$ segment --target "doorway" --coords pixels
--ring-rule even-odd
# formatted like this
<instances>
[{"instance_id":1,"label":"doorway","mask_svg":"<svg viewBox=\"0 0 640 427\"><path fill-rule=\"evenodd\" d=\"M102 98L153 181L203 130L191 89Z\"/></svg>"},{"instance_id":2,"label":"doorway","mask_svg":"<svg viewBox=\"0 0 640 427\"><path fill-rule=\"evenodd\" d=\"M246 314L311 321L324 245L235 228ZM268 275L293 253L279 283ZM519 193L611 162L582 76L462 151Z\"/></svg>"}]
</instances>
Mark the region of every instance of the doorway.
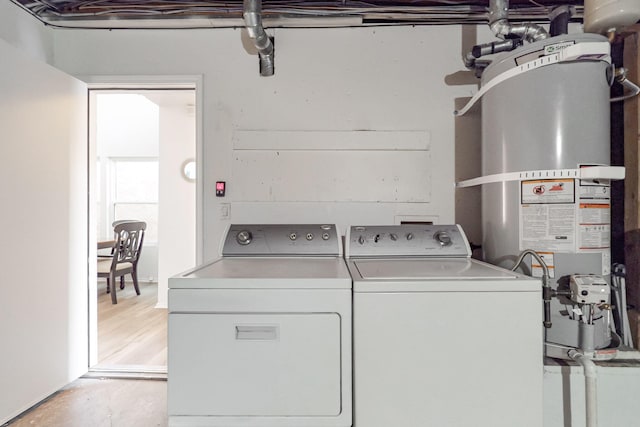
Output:
<instances>
[{"instance_id":1,"label":"doorway","mask_svg":"<svg viewBox=\"0 0 640 427\"><path fill-rule=\"evenodd\" d=\"M90 370L96 372L166 372L166 329L168 277L196 265L196 214L197 174L193 172L196 164L196 88L168 88L138 87L125 89L111 88L89 89L89 174L91 182L89 232L94 233L96 241L113 240L113 221L130 219L141 220L147 223L142 251L138 266L138 278L141 294L137 296L131 282L131 276L127 274L124 289L113 283L119 303L114 305L106 291L106 281L98 278L90 290ZM103 255L110 255L107 249L100 251Z\"/></svg>"}]
</instances>

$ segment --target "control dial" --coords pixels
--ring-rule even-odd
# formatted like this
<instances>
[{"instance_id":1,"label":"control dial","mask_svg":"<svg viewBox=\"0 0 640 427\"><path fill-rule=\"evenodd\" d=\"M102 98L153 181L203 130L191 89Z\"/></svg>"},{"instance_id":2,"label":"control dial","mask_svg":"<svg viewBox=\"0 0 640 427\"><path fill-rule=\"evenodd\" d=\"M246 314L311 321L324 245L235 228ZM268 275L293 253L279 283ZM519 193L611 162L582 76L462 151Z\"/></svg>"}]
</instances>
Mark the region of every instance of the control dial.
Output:
<instances>
[{"instance_id":1,"label":"control dial","mask_svg":"<svg viewBox=\"0 0 640 427\"><path fill-rule=\"evenodd\" d=\"M448 246L452 244L452 241L450 235L445 231L439 231L435 233L434 238L441 246Z\"/></svg>"},{"instance_id":2,"label":"control dial","mask_svg":"<svg viewBox=\"0 0 640 427\"><path fill-rule=\"evenodd\" d=\"M252 234L250 231L246 230L242 230L236 234L236 240L238 244L243 245L247 245L251 243L252 239Z\"/></svg>"}]
</instances>

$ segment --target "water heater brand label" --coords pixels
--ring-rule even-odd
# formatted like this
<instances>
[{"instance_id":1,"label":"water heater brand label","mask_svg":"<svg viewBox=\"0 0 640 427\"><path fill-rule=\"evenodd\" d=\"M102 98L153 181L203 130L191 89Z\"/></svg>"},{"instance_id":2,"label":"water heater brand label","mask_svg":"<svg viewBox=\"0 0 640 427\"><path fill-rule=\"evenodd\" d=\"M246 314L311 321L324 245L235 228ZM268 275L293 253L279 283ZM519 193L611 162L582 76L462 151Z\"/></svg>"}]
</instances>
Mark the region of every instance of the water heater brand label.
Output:
<instances>
[{"instance_id":1,"label":"water heater brand label","mask_svg":"<svg viewBox=\"0 0 640 427\"><path fill-rule=\"evenodd\" d=\"M575 41L567 41L565 42L557 43L545 46L544 49L544 54L547 55L555 54L564 49L575 44Z\"/></svg>"}]
</instances>

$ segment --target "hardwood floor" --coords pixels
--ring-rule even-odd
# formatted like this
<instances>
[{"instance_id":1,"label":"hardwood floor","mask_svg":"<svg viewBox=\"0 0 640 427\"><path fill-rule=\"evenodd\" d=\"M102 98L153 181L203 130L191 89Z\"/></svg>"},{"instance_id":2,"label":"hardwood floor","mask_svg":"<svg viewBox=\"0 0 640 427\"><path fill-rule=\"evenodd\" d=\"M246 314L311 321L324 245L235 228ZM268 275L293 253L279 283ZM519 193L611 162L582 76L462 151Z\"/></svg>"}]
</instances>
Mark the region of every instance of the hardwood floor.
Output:
<instances>
[{"instance_id":1,"label":"hardwood floor","mask_svg":"<svg viewBox=\"0 0 640 427\"><path fill-rule=\"evenodd\" d=\"M22 427L167 427L167 381L149 380L102 379L81 378L71 383L36 406L3 426Z\"/></svg>"},{"instance_id":2,"label":"hardwood floor","mask_svg":"<svg viewBox=\"0 0 640 427\"><path fill-rule=\"evenodd\" d=\"M154 308L157 302L157 285L153 283L140 283L141 296L136 295L132 283L127 283L124 290L117 289L118 304L113 305L109 294L105 294L106 286L101 280L98 286L98 365L91 368L104 369L111 369L125 365L129 371L138 367L142 370L166 370L167 358L167 309Z\"/></svg>"}]
</instances>

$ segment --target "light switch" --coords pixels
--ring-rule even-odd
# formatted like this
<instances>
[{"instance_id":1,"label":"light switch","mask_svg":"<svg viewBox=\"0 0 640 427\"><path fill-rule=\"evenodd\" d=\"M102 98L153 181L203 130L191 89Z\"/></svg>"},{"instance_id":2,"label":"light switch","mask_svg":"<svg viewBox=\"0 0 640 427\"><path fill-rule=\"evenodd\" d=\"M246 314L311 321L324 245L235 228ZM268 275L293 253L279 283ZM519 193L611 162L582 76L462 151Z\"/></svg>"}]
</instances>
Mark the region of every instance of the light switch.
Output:
<instances>
[{"instance_id":1,"label":"light switch","mask_svg":"<svg viewBox=\"0 0 640 427\"><path fill-rule=\"evenodd\" d=\"M224 203L220 205L220 219L224 220L229 219L230 215L230 204Z\"/></svg>"}]
</instances>

